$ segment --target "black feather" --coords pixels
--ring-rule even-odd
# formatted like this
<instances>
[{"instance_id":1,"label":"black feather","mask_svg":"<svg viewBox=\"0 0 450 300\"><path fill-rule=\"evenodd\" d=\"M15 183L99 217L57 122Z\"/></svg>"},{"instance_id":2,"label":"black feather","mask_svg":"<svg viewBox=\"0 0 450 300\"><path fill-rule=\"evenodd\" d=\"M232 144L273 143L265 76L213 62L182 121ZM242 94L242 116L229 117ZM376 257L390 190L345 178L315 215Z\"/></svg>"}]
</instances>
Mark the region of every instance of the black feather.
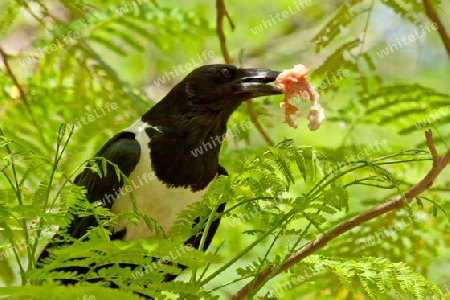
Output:
<instances>
[{"instance_id":1,"label":"black feather","mask_svg":"<svg viewBox=\"0 0 450 300\"><path fill-rule=\"evenodd\" d=\"M117 165L120 170L127 176L133 171L138 163L141 149L139 144L134 138L134 134L129 132L121 132L109 140L99 151L95 156L104 158ZM83 186L87 189L86 198L91 202L104 200L103 204L110 209L117 194L111 191L120 191L124 181L118 179L113 166L108 163L106 175L100 178L98 174L92 171L90 168L86 167L83 172L78 175L74 181L75 184ZM81 217L76 215L67 230L70 235L75 238L81 238L87 231L90 227L94 227L99 225L97 221L93 216ZM53 238L53 242L49 243L40 255L37 263L40 263L49 256L49 249L64 244L56 241L61 239L61 235L57 234ZM86 272L86 268L66 268L65 271L75 271L81 274ZM125 233L123 230L115 233L112 238L121 238ZM63 284L74 283L72 280L63 280ZM100 169L101 163L97 162Z\"/></svg>"}]
</instances>

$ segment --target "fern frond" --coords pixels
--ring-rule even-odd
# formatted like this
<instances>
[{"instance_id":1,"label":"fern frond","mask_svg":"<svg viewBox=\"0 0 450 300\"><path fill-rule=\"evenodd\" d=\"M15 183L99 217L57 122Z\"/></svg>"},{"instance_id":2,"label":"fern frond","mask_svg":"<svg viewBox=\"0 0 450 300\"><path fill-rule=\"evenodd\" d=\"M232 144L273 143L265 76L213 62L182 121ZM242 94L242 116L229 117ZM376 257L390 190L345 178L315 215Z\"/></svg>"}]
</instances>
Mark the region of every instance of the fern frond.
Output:
<instances>
[{"instance_id":1,"label":"fern frond","mask_svg":"<svg viewBox=\"0 0 450 300\"><path fill-rule=\"evenodd\" d=\"M336 11L334 15L311 40L311 42L315 43L315 49L316 53L317 53L332 42L341 32L344 28L351 24L359 13L357 12L355 8L363 3L363 2L355 0L351 0L349 1L345 1Z\"/></svg>"},{"instance_id":2,"label":"fern frond","mask_svg":"<svg viewBox=\"0 0 450 300\"><path fill-rule=\"evenodd\" d=\"M442 297L442 291L433 283L404 263L394 263L385 258L370 257L366 257L359 259L351 259L329 258L316 255L308 257L298 266L293 269L293 276L298 276L304 273L305 266L313 270L320 265L321 272L325 271L334 275L347 287L352 290L357 286L356 290L362 291L368 295L371 299L378 299L380 294L389 295L394 291L403 295L413 297L416 299L426 299L426 297L434 295ZM356 279L361 284L355 284Z\"/></svg>"},{"instance_id":3,"label":"fern frond","mask_svg":"<svg viewBox=\"0 0 450 300\"><path fill-rule=\"evenodd\" d=\"M17 17L20 9L20 5L15 1L11 1L8 5L4 12L1 14L0 19L0 37L1 37L5 36L8 31L12 26L12 25Z\"/></svg>"}]
</instances>

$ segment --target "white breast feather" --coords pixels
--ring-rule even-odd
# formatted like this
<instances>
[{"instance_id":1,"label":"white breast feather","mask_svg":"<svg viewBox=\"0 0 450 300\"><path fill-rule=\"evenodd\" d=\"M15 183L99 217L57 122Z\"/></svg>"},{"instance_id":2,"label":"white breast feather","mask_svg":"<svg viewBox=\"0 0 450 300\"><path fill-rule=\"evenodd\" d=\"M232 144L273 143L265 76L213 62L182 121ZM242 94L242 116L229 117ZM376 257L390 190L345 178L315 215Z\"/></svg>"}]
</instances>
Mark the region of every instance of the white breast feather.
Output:
<instances>
[{"instance_id":1,"label":"white breast feather","mask_svg":"<svg viewBox=\"0 0 450 300\"><path fill-rule=\"evenodd\" d=\"M141 147L140 160L134 171L128 176L129 180L133 187L134 196L137 203L138 211L147 215L159 222L167 235L170 235L171 230L179 212L187 207L188 205L202 200L207 188L201 191L194 193L189 189L179 188L167 188L165 184L158 180L153 171L151 166L150 155L148 144L150 140L144 129L150 125L138 120L130 127L124 130L135 133L135 137ZM144 220L140 219L140 224L136 225L125 218L119 218L118 227L113 230L118 232L126 227L127 231L122 241L131 241L140 238L154 237L155 233L149 230ZM123 192L119 193L111 209L112 212L119 213L126 211L133 212L132 201L129 194L124 189Z\"/></svg>"}]
</instances>

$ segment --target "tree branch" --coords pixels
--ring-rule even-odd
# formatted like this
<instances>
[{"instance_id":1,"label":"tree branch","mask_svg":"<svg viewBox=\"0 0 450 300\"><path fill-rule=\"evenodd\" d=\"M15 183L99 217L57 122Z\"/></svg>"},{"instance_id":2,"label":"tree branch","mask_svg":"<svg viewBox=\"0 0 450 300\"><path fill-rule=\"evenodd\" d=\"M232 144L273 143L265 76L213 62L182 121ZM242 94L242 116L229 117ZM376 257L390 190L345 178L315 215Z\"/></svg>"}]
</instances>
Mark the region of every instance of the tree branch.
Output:
<instances>
[{"instance_id":1,"label":"tree branch","mask_svg":"<svg viewBox=\"0 0 450 300\"><path fill-rule=\"evenodd\" d=\"M256 114L254 110L253 101L253 99L249 99L246 103L250 119L253 123L258 131L264 139L267 144L271 147L275 145L274 141L273 141L264 129L258 119Z\"/></svg>"},{"instance_id":2,"label":"tree branch","mask_svg":"<svg viewBox=\"0 0 450 300\"><path fill-rule=\"evenodd\" d=\"M233 296L232 300L241 300L246 298L250 291L250 287L257 288L270 276L276 275L285 271L299 262L308 256L326 246L331 240L363 223L399 208L403 207L405 203L402 195L397 195L387 202L375 207L370 210L353 217L328 231L326 233L295 253L281 266L273 265L262 272L252 281L245 286ZM427 130L425 134L428 147L433 158L433 166L427 174L421 181L410 188L405 194L406 201L409 203L416 197L431 187L435 179L450 162L450 148L441 158L437 153L436 149L434 145L431 130Z\"/></svg>"},{"instance_id":3,"label":"tree branch","mask_svg":"<svg viewBox=\"0 0 450 300\"><path fill-rule=\"evenodd\" d=\"M20 97L23 101L26 106L30 109L28 101L26 97L26 95L25 91L10 67L8 59L9 55L4 51L2 47L0 47L0 54L2 55L5 68L7 73L11 78L16 86L20 93Z\"/></svg>"},{"instance_id":4,"label":"tree branch","mask_svg":"<svg viewBox=\"0 0 450 300\"><path fill-rule=\"evenodd\" d=\"M228 20L233 31L235 26L225 6L224 0L216 0L216 32L219 38L221 52L224 58L226 64L232 64L232 61L230 57L226 42L226 39L223 27L223 20L225 16ZM274 143L264 129L259 121L257 116L254 110L253 103L253 99L248 99L250 100L246 101L247 109L250 119L266 142L269 146L273 146Z\"/></svg>"},{"instance_id":5,"label":"tree branch","mask_svg":"<svg viewBox=\"0 0 450 300\"><path fill-rule=\"evenodd\" d=\"M20 95L19 95L21 100L22 99L24 105L30 115L30 118L33 124L37 130L40 138L44 146L47 150L51 151L52 149L47 142L44 135L43 135L41 130L39 130L38 123L34 116L29 102L24 89L15 75L11 68L8 60L9 56L4 50L1 46L0 48L0 53L3 58L4 65L6 69L6 73L10 76L14 84L17 88L19 91Z\"/></svg>"},{"instance_id":6,"label":"tree branch","mask_svg":"<svg viewBox=\"0 0 450 300\"><path fill-rule=\"evenodd\" d=\"M450 58L450 38L446 31L444 24L442 22L434 9L430 0L423 0L425 11L429 19L437 25L437 30L444 45L446 49L448 55Z\"/></svg>"},{"instance_id":7,"label":"tree branch","mask_svg":"<svg viewBox=\"0 0 450 300\"><path fill-rule=\"evenodd\" d=\"M226 39L223 27L223 21L224 17L228 17L227 18L230 23L231 28L234 29L234 24L231 19L223 1L224 0L216 0L216 34L218 35L220 43L220 48L226 64L232 64L232 61L230 57L226 42Z\"/></svg>"}]
</instances>

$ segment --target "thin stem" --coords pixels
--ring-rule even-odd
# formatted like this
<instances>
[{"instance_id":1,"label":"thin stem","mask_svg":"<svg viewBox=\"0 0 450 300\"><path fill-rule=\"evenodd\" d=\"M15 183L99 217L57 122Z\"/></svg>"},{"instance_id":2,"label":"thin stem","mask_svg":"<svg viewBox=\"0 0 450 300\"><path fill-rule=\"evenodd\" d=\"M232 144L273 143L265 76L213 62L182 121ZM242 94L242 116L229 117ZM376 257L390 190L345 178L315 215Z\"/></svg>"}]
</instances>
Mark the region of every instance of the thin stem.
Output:
<instances>
[{"instance_id":1,"label":"thin stem","mask_svg":"<svg viewBox=\"0 0 450 300\"><path fill-rule=\"evenodd\" d=\"M4 51L2 47L0 47L0 54L2 55L4 64L8 75L10 76L14 83L14 84L18 89L20 94L20 98L21 98L30 116L31 121L37 130L40 139L47 151L51 151L51 147L47 142L43 133L38 124L32 112L30 104L26 95L25 91L12 70L9 64L8 58L8 54Z\"/></svg>"},{"instance_id":2,"label":"thin stem","mask_svg":"<svg viewBox=\"0 0 450 300\"><path fill-rule=\"evenodd\" d=\"M293 209L291 211L282 217L282 219L273 226L265 233L248 246L242 251L237 255L208 277L202 281L197 285L202 286L203 286L221 273L233 264L247 253L268 236L274 231L282 224L285 222L295 213Z\"/></svg>"},{"instance_id":3,"label":"thin stem","mask_svg":"<svg viewBox=\"0 0 450 300\"><path fill-rule=\"evenodd\" d=\"M226 64L232 64L226 41L226 37L224 32L223 23L223 19L226 17L233 31L235 26L227 10L225 5L224 0L216 0L216 33L219 39L221 52L224 58ZM273 141L266 132L259 121L254 109L253 102L253 98L246 101L247 110L251 121L255 126L265 141L269 146L274 146L275 143Z\"/></svg>"},{"instance_id":4,"label":"thin stem","mask_svg":"<svg viewBox=\"0 0 450 300\"><path fill-rule=\"evenodd\" d=\"M387 213L405 206L404 198L408 204L412 202L414 198L430 188L435 180L443 170L450 162L450 148L441 158L438 154L433 142L432 133L430 130L425 132L426 139L429 150L433 158L433 166L420 182L411 187L406 193L395 196L390 200L367 211L355 216L331 229L295 253L282 265L274 265L268 268L261 273L252 281L245 286L232 297L233 300L241 300L246 299L248 294L251 293L250 287L258 287L268 279L273 273L276 275L282 273L303 260L305 258L323 248L331 241L346 232L364 223ZM278 271L273 272L277 267Z\"/></svg>"},{"instance_id":5,"label":"thin stem","mask_svg":"<svg viewBox=\"0 0 450 300\"><path fill-rule=\"evenodd\" d=\"M429 19L436 24L438 33L444 45L448 55L450 58L450 38L446 31L444 24L442 22L433 7L432 3L428 0L423 0L425 11Z\"/></svg>"}]
</instances>

